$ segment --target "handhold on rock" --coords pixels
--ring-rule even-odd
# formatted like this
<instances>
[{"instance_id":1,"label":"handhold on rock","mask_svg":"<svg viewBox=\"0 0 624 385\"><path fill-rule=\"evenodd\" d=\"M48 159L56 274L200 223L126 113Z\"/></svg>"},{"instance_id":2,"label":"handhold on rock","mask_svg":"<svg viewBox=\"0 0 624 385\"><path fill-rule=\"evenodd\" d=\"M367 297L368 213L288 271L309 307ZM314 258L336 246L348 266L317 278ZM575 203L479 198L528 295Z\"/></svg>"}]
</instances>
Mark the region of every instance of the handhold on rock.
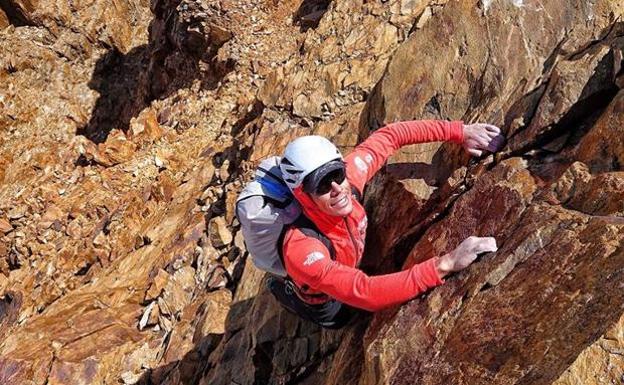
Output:
<instances>
[{"instance_id":1,"label":"handhold on rock","mask_svg":"<svg viewBox=\"0 0 624 385\"><path fill-rule=\"evenodd\" d=\"M151 317L152 311L156 303L157 302L151 302L147 307L144 312L139 322L138 327L139 330L143 330L148 324Z\"/></svg>"},{"instance_id":2,"label":"handhold on rock","mask_svg":"<svg viewBox=\"0 0 624 385\"><path fill-rule=\"evenodd\" d=\"M146 113L142 114L137 118L132 120L130 124L129 133L130 138L135 142L152 142L160 138L164 135L164 129L159 125L160 116L157 118L156 114L153 109L149 109Z\"/></svg>"},{"instance_id":3,"label":"handhold on rock","mask_svg":"<svg viewBox=\"0 0 624 385\"><path fill-rule=\"evenodd\" d=\"M164 270L160 269L146 293L145 300L147 301L155 299L161 295L162 291L165 287L170 279L170 275Z\"/></svg>"},{"instance_id":4,"label":"handhold on rock","mask_svg":"<svg viewBox=\"0 0 624 385\"><path fill-rule=\"evenodd\" d=\"M14 230L12 226L7 220L0 218L0 233L6 234Z\"/></svg>"},{"instance_id":5,"label":"handhold on rock","mask_svg":"<svg viewBox=\"0 0 624 385\"><path fill-rule=\"evenodd\" d=\"M224 217L217 217L210 220L209 227L209 232L210 240L213 246L218 248L223 247L231 243L233 239L231 232L228 229Z\"/></svg>"},{"instance_id":6,"label":"handhold on rock","mask_svg":"<svg viewBox=\"0 0 624 385\"><path fill-rule=\"evenodd\" d=\"M128 371L121 374L121 381L122 379L124 385L132 385L136 384L140 381L141 377L141 374L136 374L130 371Z\"/></svg>"},{"instance_id":7,"label":"handhold on rock","mask_svg":"<svg viewBox=\"0 0 624 385\"><path fill-rule=\"evenodd\" d=\"M26 210L23 206L19 206L11 209L8 213L8 218L12 220L16 220L21 218L25 216Z\"/></svg>"}]
</instances>

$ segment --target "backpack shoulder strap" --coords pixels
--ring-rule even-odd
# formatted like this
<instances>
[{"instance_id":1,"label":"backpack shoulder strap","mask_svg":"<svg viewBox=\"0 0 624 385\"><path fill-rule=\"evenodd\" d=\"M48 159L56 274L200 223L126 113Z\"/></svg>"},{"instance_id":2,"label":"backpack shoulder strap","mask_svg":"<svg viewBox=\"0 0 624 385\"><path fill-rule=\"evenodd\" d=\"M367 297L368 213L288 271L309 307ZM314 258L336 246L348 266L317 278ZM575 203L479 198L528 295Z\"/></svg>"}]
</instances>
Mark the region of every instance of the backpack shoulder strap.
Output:
<instances>
[{"instance_id":1,"label":"backpack shoulder strap","mask_svg":"<svg viewBox=\"0 0 624 385\"><path fill-rule=\"evenodd\" d=\"M296 228L301 231L304 235L315 238L322 242L327 248L330 254L331 259L335 261L335 249L331 241L324 234L319 231L314 223L308 218L305 215L301 214L292 224L291 226ZM288 229L289 228L285 227L280 236L278 242L279 248L278 253L282 262L284 265L283 248L282 250L285 234Z\"/></svg>"},{"instance_id":2,"label":"backpack shoulder strap","mask_svg":"<svg viewBox=\"0 0 624 385\"><path fill-rule=\"evenodd\" d=\"M313 222L302 213L292 224L291 226L296 228L301 231L304 235L315 238L322 242L327 248L330 254L330 259L335 260L336 256L335 248L330 240L322 233L321 233ZM279 248L279 256L283 265L285 266L282 247L287 228L284 228L281 234L278 242ZM307 296L316 297L323 297L327 295L320 293L322 294L306 294ZM304 285L300 288L306 291L309 289L308 285ZM284 279L292 281L292 279L288 276ZM293 282L295 288L297 287Z\"/></svg>"},{"instance_id":3,"label":"backpack shoulder strap","mask_svg":"<svg viewBox=\"0 0 624 385\"><path fill-rule=\"evenodd\" d=\"M335 251L334 247L332 243L323 233L319 231L315 224L308 218L303 214L294 222L294 226L300 230L304 235L312 237L317 239L323 243L327 248L330 254L331 259L335 261Z\"/></svg>"}]
</instances>

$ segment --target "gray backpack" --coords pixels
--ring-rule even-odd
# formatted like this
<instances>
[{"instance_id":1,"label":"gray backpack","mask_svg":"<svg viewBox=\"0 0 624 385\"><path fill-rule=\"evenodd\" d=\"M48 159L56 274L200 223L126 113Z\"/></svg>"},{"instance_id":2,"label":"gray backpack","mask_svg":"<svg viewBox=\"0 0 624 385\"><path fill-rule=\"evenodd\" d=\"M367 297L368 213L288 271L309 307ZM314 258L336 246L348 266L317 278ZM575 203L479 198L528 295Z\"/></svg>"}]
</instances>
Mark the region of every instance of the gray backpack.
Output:
<instances>
[{"instance_id":1,"label":"gray backpack","mask_svg":"<svg viewBox=\"0 0 624 385\"><path fill-rule=\"evenodd\" d=\"M254 180L247 184L240 194L236 203L236 214L239 221L247 249L256 267L279 277L287 277L287 273L283 263L282 246L284 235L288 226L295 226L307 236L315 237L325 244L333 260L336 255L331 241L321 233L310 220L303 215L300 206L283 180L279 165L281 158L274 156L262 161L256 171Z\"/></svg>"}]
</instances>

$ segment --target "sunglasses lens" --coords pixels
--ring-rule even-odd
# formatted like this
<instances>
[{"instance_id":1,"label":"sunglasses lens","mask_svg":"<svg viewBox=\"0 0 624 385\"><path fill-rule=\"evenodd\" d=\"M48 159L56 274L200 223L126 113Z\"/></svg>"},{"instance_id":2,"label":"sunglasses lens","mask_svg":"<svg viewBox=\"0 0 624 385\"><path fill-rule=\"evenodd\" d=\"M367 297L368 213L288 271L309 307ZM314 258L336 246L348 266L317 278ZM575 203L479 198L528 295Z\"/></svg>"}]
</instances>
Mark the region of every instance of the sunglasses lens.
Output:
<instances>
[{"instance_id":1,"label":"sunglasses lens","mask_svg":"<svg viewBox=\"0 0 624 385\"><path fill-rule=\"evenodd\" d=\"M316 195L323 195L331 191L333 181L340 185L344 181L346 176L344 169L339 169L333 171L329 173L324 177L322 178L317 187L316 191Z\"/></svg>"}]
</instances>

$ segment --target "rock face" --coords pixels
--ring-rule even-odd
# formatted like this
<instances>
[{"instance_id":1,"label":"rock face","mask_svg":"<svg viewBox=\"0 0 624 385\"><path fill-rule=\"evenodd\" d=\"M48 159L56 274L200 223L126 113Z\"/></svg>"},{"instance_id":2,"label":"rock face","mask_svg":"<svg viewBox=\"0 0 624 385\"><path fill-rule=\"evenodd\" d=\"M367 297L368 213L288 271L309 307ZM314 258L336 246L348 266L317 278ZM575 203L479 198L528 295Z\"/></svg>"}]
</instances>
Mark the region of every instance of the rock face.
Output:
<instances>
[{"instance_id":1,"label":"rock face","mask_svg":"<svg viewBox=\"0 0 624 385\"><path fill-rule=\"evenodd\" d=\"M624 89L624 5L614 1L574 2L563 8L558 1L364 1L128 0L114 1L0 0L0 383L5 384L413 384L601 384L621 382L624 302ZM509 140L501 153L471 160L457 146L435 143L404 148L396 154L365 191L369 230L364 268L370 275L393 271L450 251L468 235L495 236L500 248L424 296L374 315L362 314L342 331L322 330L281 309L264 287L264 276L248 259L234 213L234 201L258 159L280 152L290 139L309 132L329 136L346 152L381 125L403 119L447 119L491 122L502 127Z\"/></svg>"}]
</instances>

